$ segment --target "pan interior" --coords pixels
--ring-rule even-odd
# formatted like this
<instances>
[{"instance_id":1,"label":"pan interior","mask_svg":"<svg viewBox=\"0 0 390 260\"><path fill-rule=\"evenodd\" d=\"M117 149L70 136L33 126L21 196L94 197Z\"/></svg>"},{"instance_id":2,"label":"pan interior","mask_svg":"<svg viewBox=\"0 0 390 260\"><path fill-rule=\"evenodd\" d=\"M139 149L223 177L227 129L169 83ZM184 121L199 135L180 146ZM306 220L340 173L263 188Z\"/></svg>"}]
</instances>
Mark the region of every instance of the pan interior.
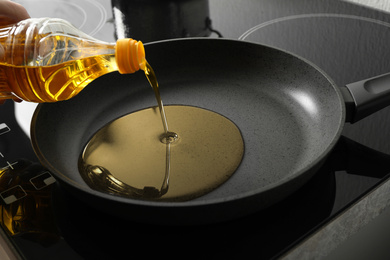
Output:
<instances>
[{"instance_id":1,"label":"pan interior","mask_svg":"<svg viewBox=\"0 0 390 260\"><path fill-rule=\"evenodd\" d=\"M165 106L169 129L175 133L166 138L159 113L158 108L154 107L138 111L112 121L97 132L88 143L81 156L79 165L80 173L87 184L93 189L121 196L137 199L159 201L187 201L203 195L218 187L232 175L240 164L244 151L243 141L239 130L230 120L216 113L204 109L187 106Z\"/></svg>"},{"instance_id":2,"label":"pan interior","mask_svg":"<svg viewBox=\"0 0 390 260\"><path fill-rule=\"evenodd\" d=\"M232 121L240 130L244 141L245 149L241 164L233 176L218 188L194 201L212 201L243 196L247 194L260 193L305 173L323 158L338 136L344 120L341 98L334 85L320 72L305 62L287 53L264 46L236 41L214 40L182 40L156 43L145 47L149 62L156 72L160 85L161 96L165 105L184 105L202 108L219 113ZM113 72L94 81L76 97L68 101L40 105L34 116L32 127L33 145L40 159L61 179L72 186L92 192L80 175L78 169L78 160L80 153L92 135L109 122L126 114L156 105L154 96L144 76L140 72L133 75L121 75Z\"/></svg>"}]
</instances>

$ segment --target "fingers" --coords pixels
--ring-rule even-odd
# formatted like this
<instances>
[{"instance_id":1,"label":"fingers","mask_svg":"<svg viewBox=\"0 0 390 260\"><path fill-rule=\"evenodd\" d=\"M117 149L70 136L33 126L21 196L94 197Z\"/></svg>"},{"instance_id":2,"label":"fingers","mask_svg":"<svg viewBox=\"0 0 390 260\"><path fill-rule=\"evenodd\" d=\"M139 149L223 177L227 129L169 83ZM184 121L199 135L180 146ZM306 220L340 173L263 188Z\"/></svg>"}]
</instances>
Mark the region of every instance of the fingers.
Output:
<instances>
[{"instance_id":1,"label":"fingers","mask_svg":"<svg viewBox=\"0 0 390 260\"><path fill-rule=\"evenodd\" d=\"M26 9L21 5L17 3L12 2L8 0L0 0L0 25L3 25L15 23L25 19L31 18L30 17ZM0 43L0 62L4 56L4 50L3 45L2 47ZM19 99L14 97L14 101L18 102L22 101ZM5 100L0 100L0 105L4 104Z\"/></svg>"},{"instance_id":2,"label":"fingers","mask_svg":"<svg viewBox=\"0 0 390 260\"><path fill-rule=\"evenodd\" d=\"M18 21L30 18L30 17L26 9L21 5L17 3L9 1L10 0L0 0L0 20L4 19L9 21L10 22L18 22Z\"/></svg>"}]
</instances>

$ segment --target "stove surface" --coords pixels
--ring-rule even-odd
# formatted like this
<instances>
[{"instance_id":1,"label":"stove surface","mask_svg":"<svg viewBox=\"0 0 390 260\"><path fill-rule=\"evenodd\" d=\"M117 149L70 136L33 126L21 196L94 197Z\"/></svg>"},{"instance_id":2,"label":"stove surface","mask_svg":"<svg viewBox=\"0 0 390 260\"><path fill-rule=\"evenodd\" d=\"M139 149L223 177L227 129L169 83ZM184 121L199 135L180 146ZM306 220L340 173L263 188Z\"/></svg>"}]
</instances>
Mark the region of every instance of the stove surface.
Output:
<instances>
[{"instance_id":1,"label":"stove surface","mask_svg":"<svg viewBox=\"0 0 390 260\"><path fill-rule=\"evenodd\" d=\"M15 183L12 187L4 188L0 179L1 214L11 216L20 229L13 229L3 223L9 246L20 259L106 259L113 256L122 257L128 253L112 248L134 248L133 255L147 254L158 257L167 249L174 256L180 256L174 248L183 248L197 256L209 255L222 256L251 256L255 253L261 259L271 259L287 253L304 238L323 228L324 224L332 220L342 211L374 189L387 178L390 171L388 164L390 153L390 109L386 108L352 125L346 124L342 137L327 162L310 182L288 199L265 210L237 220L213 225L176 227L157 226L129 222L95 210L67 193L37 161L30 144L29 133L31 117L36 105L25 102L17 104L8 101L0 109L0 169L7 174L7 181ZM261 43L282 49L305 58L320 68L339 86L390 71L389 58L390 53L386 45L390 40L390 14L366 7L341 1L303 0L209 0L208 4L211 23L209 37L218 37L220 33L225 38ZM67 1L29 0L17 0L26 6L32 17L53 16L66 19L96 38L110 42L115 41L118 16L114 17L111 2L107 0L71 0ZM39 205L36 216L23 218L14 212L26 211L34 205ZM122 240L125 233L128 240Z\"/></svg>"}]
</instances>

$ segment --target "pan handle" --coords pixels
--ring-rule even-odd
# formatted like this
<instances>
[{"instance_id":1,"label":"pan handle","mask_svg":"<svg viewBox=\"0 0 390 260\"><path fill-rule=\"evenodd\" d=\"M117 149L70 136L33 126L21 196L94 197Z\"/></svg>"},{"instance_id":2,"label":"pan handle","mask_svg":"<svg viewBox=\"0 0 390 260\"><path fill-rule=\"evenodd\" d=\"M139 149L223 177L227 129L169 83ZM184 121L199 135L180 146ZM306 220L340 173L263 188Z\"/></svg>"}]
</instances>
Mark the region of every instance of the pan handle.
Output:
<instances>
[{"instance_id":1,"label":"pan handle","mask_svg":"<svg viewBox=\"0 0 390 260\"><path fill-rule=\"evenodd\" d=\"M352 123L356 122L390 105L390 73L389 73L371 78L346 85L344 88L341 88L345 101L347 109L347 116L346 121Z\"/></svg>"}]
</instances>

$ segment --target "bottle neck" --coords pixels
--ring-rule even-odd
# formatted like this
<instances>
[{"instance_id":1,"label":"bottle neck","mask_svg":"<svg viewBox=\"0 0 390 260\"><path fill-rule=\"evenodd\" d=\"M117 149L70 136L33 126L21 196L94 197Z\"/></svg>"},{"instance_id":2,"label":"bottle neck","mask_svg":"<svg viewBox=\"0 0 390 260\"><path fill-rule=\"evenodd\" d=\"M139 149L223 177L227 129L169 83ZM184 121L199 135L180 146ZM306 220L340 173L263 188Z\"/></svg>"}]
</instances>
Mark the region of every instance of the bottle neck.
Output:
<instances>
[{"instance_id":1,"label":"bottle neck","mask_svg":"<svg viewBox=\"0 0 390 260\"><path fill-rule=\"evenodd\" d=\"M146 63L145 54L145 50L143 45L141 41L137 41L129 38L119 39L116 43L115 54L118 70L122 74L126 74L133 73L139 70L145 70Z\"/></svg>"}]
</instances>

